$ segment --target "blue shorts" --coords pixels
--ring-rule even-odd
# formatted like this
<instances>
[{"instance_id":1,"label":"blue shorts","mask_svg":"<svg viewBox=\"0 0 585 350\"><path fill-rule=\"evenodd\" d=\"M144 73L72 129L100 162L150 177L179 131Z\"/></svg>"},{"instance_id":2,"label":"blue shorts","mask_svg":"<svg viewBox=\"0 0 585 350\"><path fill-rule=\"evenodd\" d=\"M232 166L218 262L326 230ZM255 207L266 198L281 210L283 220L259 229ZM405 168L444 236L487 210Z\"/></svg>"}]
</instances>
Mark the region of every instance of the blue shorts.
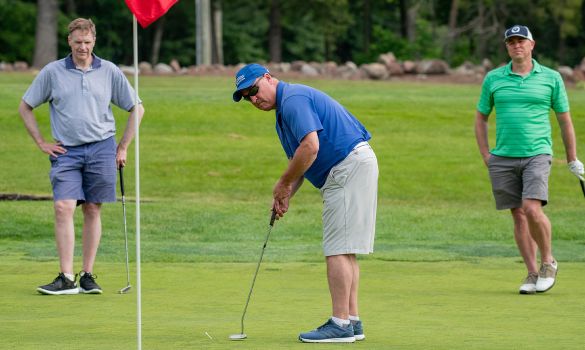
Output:
<instances>
[{"instance_id":1,"label":"blue shorts","mask_svg":"<svg viewBox=\"0 0 585 350\"><path fill-rule=\"evenodd\" d=\"M116 143L113 136L105 140L77 146L63 146L68 151L56 157L50 156L51 165L50 178L53 190L54 200L77 200L78 205L85 202L95 203L116 202L116 175L117 171L116 160Z\"/></svg>"}]
</instances>

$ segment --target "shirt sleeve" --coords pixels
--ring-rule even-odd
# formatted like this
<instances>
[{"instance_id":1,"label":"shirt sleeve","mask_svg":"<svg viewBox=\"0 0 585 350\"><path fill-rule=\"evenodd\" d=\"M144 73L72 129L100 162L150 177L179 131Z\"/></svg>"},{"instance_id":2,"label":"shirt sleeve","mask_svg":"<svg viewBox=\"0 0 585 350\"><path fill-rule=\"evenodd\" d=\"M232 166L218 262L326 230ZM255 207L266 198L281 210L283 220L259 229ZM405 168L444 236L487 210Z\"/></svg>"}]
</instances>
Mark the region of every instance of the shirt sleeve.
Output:
<instances>
[{"instance_id":1,"label":"shirt sleeve","mask_svg":"<svg viewBox=\"0 0 585 350\"><path fill-rule=\"evenodd\" d=\"M568 112L570 109L567 95L563 80L559 74L555 72L555 81L553 94L552 99L552 108L555 112L559 113Z\"/></svg>"},{"instance_id":2,"label":"shirt sleeve","mask_svg":"<svg viewBox=\"0 0 585 350\"><path fill-rule=\"evenodd\" d=\"M126 77L120 69L114 66L113 68L112 87L112 93L111 102L117 106L129 112L134 106L134 102L135 94L134 90L130 84ZM138 97L137 104L143 103Z\"/></svg>"},{"instance_id":3,"label":"shirt sleeve","mask_svg":"<svg viewBox=\"0 0 585 350\"><path fill-rule=\"evenodd\" d=\"M283 111L282 115L284 120L290 129L299 144L305 136L311 132L315 131L319 131L323 129L322 124L316 112L312 101L309 97L300 95L294 95L287 98L283 105Z\"/></svg>"},{"instance_id":4,"label":"shirt sleeve","mask_svg":"<svg viewBox=\"0 0 585 350\"><path fill-rule=\"evenodd\" d=\"M489 115L493 109L494 103L493 96L491 92L491 80L488 74L484 80L482 86L480 97L477 106L477 111L485 115Z\"/></svg>"},{"instance_id":5,"label":"shirt sleeve","mask_svg":"<svg viewBox=\"0 0 585 350\"><path fill-rule=\"evenodd\" d=\"M40 105L50 100L51 94L51 75L48 68L43 68L39 73L33 81L25 93L22 99L25 103L27 103L30 107L35 108Z\"/></svg>"}]
</instances>

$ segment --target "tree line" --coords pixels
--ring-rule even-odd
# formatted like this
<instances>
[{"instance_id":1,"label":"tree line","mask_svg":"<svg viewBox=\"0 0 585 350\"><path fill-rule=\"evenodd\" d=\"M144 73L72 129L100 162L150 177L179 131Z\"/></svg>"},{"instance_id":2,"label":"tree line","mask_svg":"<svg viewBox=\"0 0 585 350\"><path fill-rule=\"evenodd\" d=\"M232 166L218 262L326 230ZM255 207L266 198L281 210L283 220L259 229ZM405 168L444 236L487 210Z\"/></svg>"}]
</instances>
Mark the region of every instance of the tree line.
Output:
<instances>
[{"instance_id":1,"label":"tree line","mask_svg":"<svg viewBox=\"0 0 585 350\"><path fill-rule=\"evenodd\" d=\"M535 56L540 62L551 66L579 64L585 55L585 4L583 0L293 0L207 0L209 13L196 14L198 0L180 0L165 16L146 29L139 28L139 60L155 63L176 59L184 66L197 64L197 17L210 19L214 48L210 63L235 64L242 62L291 62L296 60L343 63L349 61L359 64L375 61L380 54L392 51L399 60L441 58L454 67L466 61L477 63L487 58L496 63L508 61L502 37L504 30L515 23L530 26L536 41ZM38 67L53 59L66 55L70 50L67 44L67 24L76 17L90 18L97 24L96 54L120 64L132 64L132 15L122 0L0 0L0 61L25 61Z\"/></svg>"}]
</instances>

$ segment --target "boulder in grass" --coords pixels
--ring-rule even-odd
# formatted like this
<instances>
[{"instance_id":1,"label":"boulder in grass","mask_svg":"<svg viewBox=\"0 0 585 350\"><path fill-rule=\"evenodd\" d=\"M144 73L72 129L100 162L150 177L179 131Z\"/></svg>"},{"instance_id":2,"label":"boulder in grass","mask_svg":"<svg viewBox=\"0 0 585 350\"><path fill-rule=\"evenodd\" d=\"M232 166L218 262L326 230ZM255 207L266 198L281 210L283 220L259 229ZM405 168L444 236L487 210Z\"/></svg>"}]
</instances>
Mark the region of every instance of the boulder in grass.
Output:
<instances>
[{"instance_id":1,"label":"boulder in grass","mask_svg":"<svg viewBox=\"0 0 585 350\"><path fill-rule=\"evenodd\" d=\"M153 69L152 65L149 62L143 61L141 62L140 62L138 66L139 68L139 72L142 74L152 74L153 70Z\"/></svg>"},{"instance_id":2,"label":"boulder in grass","mask_svg":"<svg viewBox=\"0 0 585 350\"><path fill-rule=\"evenodd\" d=\"M168 65L164 63L157 63L154 68L154 72L157 74L162 74L164 75L173 73L173 68Z\"/></svg>"},{"instance_id":3,"label":"boulder in grass","mask_svg":"<svg viewBox=\"0 0 585 350\"><path fill-rule=\"evenodd\" d=\"M561 74L562 78L566 81L574 81L574 76L573 69L567 66L559 66L557 69L557 71Z\"/></svg>"},{"instance_id":4,"label":"boulder in grass","mask_svg":"<svg viewBox=\"0 0 585 350\"><path fill-rule=\"evenodd\" d=\"M361 70L365 72L367 77L374 80L382 80L388 78L389 74L388 70L387 69L384 64L378 63L371 63L369 64L363 64L360 68L362 69Z\"/></svg>"}]
</instances>

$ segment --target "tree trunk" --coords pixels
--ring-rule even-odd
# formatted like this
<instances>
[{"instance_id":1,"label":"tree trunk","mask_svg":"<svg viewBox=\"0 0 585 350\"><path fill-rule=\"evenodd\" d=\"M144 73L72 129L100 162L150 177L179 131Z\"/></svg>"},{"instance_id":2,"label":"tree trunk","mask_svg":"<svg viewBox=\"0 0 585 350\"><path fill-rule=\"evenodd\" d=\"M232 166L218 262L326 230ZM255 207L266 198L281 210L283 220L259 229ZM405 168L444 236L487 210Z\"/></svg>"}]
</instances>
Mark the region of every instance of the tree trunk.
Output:
<instances>
[{"instance_id":1,"label":"tree trunk","mask_svg":"<svg viewBox=\"0 0 585 350\"><path fill-rule=\"evenodd\" d=\"M401 37L405 39L408 37L408 11L409 1L407 0L400 0L400 6L399 4L400 12L400 21Z\"/></svg>"},{"instance_id":2,"label":"tree trunk","mask_svg":"<svg viewBox=\"0 0 585 350\"><path fill-rule=\"evenodd\" d=\"M407 11L407 23L406 28L407 38L409 42L411 44L415 42L416 38L416 20L418 15L419 3L416 4L411 6L410 6Z\"/></svg>"},{"instance_id":3,"label":"tree trunk","mask_svg":"<svg viewBox=\"0 0 585 350\"><path fill-rule=\"evenodd\" d=\"M212 63L217 64L223 65L223 37L222 26L223 16L222 9L221 0L212 0L212 9L213 13L212 20L212 59Z\"/></svg>"},{"instance_id":4,"label":"tree trunk","mask_svg":"<svg viewBox=\"0 0 585 350\"><path fill-rule=\"evenodd\" d=\"M51 62L57 59L57 48L58 50L57 36L58 0L37 0L37 7L36 31L35 40L35 46L33 62L33 67L40 69L50 62Z\"/></svg>"},{"instance_id":5,"label":"tree trunk","mask_svg":"<svg viewBox=\"0 0 585 350\"><path fill-rule=\"evenodd\" d=\"M364 0L363 27L363 52L367 54L369 51L371 43L371 5L370 0Z\"/></svg>"},{"instance_id":6,"label":"tree trunk","mask_svg":"<svg viewBox=\"0 0 585 350\"><path fill-rule=\"evenodd\" d=\"M210 0L195 0L196 7L196 65L207 65L211 64L211 41Z\"/></svg>"},{"instance_id":7,"label":"tree trunk","mask_svg":"<svg viewBox=\"0 0 585 350\"><path fill-rule=\"evenodd\" d=\"M457 37L457 20L459 5L459 0L452 0L451 5L449 16L448 31L446 42L443 51L443 55L446 61L450 63L453 55L454 43Z\"/></svg>"},{"instance_id":8,"label":"tree trunk","mask_svg":"<svg viewBox=\"0 0 585 350\"><path fill-rule=\"evenodd\" d=\"M269 40L269 48L270 60L271 62L280 63L282 60L282 29L281 18L280 5L279 0L271 0L270 15Z\"/></svg>"},{"instance_id":9,"label":"tree trunk","mask_svg":"<svg viewBox=\"0 0 585 350\"><path fill-rule=\"evenodd\" d=\"M476 27L477 28L475 32L477 37L481 39L475 41L476 47L475 57L482 59L486 58L487 54L487 44L485 39L484 41L484 34L483 29L485 26L485 6L483 0L478 0L478 19Z\"/></svg>"},{"instance_id":10,"label":"tree trunk","mask_svg":"<svg viewBox=\"0 0 585 350\"><path fill-rule=\"evenodd\" d=\"M159 20L155 22L155 29L152 46L151 59L151 64L156 65L159 61L160 48L161 44L166 20L166 16L162 16Z\"/></svg>"}]
</instances>

